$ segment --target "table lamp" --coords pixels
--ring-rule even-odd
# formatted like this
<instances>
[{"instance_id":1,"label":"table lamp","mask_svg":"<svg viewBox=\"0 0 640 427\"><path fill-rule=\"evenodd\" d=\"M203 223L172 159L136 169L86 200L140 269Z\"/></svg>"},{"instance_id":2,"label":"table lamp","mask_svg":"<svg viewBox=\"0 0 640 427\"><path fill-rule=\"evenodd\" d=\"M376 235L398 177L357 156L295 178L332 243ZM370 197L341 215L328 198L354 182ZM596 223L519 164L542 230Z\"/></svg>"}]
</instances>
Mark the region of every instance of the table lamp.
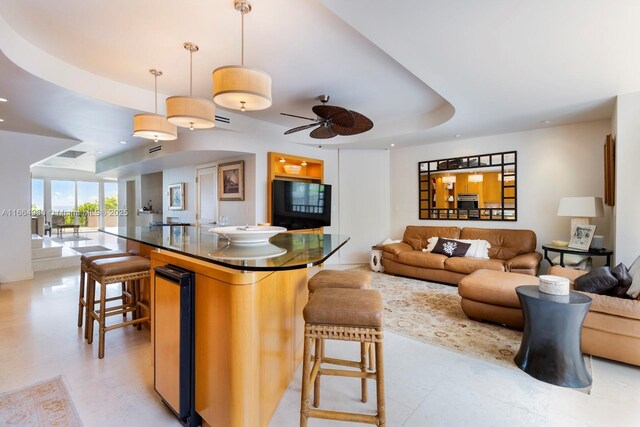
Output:
<instances>
[{"instance_id":1,"label":"table lamp","mask_svg":"<svg viewBox=\"0 0 640 427\"><path fill-rule=\"evenodd\" d=\"M561 197L557 215L572 217L571 222L571 234L577 225L588 225L592 217L604 217L604 209L602 197Z\"/></svg>"}]
</instances>

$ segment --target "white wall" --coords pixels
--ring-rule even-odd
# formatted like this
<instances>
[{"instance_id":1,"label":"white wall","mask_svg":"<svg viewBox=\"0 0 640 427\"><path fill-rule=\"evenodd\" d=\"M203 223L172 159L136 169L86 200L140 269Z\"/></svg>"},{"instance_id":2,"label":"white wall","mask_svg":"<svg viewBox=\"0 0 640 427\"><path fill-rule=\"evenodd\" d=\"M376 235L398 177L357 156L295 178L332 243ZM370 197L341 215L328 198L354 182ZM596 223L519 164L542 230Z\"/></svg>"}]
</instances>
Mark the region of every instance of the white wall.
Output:
<instances>
[{"instance_id":1,"label":"white wall","mask_svg":"<svg viewBox=\"0 0 640 427\"><path fill-rule=\"evenodd\" d=\"M254 225L260 222L267 222L267 218L256 218L256 154L250 154L248 155L231 157L220 160L220 164L242 160L244 161L244 201L218 201L218 208L219 216L225 216L229 218L229 225Z\"/></svg>"},{"instance_id":2,"label":"white wall","mask_svg":"<svg viewBox=\"0 0 640 427\"><path fill-rule=\"evenodd\" d=\"M174 217L179 219L175 222L183 222L195 224L196 220L196 194L195 171L195 166L189 166L163 170L163 181L162 188L164 189L163 212L163 222L168 217ZM184 210L169 210L169 201L168 186L173 184L184 183Z\"/></svg>"},{"instance_id":3,"label":"white wall","mask_svg":"<svg viewBox=\"0 0 640 427\"><path fill-rule=\"evenodd\" d=\"M631 94L619 96L617 100L616 119L616 165L615 248L616 262L622 262L628 266L640 255L640 201L638 186L640 179L640 92Z\"/></svg>"},{"instance_id":4,"label":"white wall","mask_svg":"<svg viewBox=\"0 0 640 427\"><path fill-rule=\"evenodd\" d=\"M33 272L31 266L31 248L30 215L18 215L13 211L23 209L28 211L31 207L31 180L30 167L33 163L70 147L76 143L75 141L9 132L0 131L0 150L3 154L0 163L0 182L4 183L0 203L0 233L3 243L0 247L0 283L33 278Z\"/></svg>"},{"instance_id":5,"label":"white wall","mask_svg":"<svg viewBox=\"0 0 640 427\"><path fill-rule=\"evenodd\" d=\"M334 215L332 221L338 221L339 227L339 233L349 235L351 239L340 252L339 259L341 264L360 263L368 263L371 247L389 236L390 225L389 204L389 150L339 150L339 184L336 188L339 192L339 202L340 212L339 219Z\"/></svg>"},{"instance_id":6,"label":"white wall","mask_svg":"<svg viewBox=\"0 0 640 427\"><path fill-rule=\"evenodd\" d=\"M606 135L611 132L611 122L607 120L596 121L479 138L452 141L391 151L390 160L391 200L391 233L394 238L401 238L406 225L413 224L444 226L448 225L495 228L532 229L537 235L539 246L553 239L569 240L570 218L556 216L559 200L563 196L603 196L604 191L603 164L603 147ZM418 162L445 158L517 150L518 206L518 222L498 221L474 221L418 220ZM606 218L593 218L592 223L597 225L596 233L604 236L606 245L610 245L609 220L611 213L607 207Z\"/></svg>"}]
</instances>

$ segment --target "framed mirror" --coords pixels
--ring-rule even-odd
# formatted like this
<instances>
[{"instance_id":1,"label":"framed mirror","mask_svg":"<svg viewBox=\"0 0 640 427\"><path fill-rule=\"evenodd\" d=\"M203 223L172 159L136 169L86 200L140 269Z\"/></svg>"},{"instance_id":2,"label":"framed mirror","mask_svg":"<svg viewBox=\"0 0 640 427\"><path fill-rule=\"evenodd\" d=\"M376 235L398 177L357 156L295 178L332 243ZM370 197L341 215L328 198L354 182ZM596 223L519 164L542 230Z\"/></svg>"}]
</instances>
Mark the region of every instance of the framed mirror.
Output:
<instances>
[{"instance_id":1,"label":"framed mirror","mask_svg":"<svg viewBox=\"0 0 640 427\"><path fill-rule=\"evenodd\" d=\"M512 151L419 162L419 219L430 220L476 220L517 221L517 151Z\"/></svg>"}]
</instances>

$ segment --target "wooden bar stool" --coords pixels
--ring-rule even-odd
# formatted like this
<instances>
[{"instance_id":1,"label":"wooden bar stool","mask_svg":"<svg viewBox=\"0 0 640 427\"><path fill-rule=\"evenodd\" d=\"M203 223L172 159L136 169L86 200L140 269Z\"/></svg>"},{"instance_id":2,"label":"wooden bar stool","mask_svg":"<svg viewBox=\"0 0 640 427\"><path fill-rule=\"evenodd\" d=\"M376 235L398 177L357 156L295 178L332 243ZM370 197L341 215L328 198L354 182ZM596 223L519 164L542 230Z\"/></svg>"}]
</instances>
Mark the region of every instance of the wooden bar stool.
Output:
<instances>
[{"instance_id":1,"label":"wooden bar stool","mask_svg":"<svg viewBox=\"0 0 640 427\"><path fill-rule=\"evenodd\" d=\"M79 303L78 306L78 327L82 327L83 323L83 318L87 316L84 311L87 306L87 299L85 299L86 291L86 276L89 270L89 267L92 262L98 259L110 258L128 256L127 252L116 250L114 251L106 250L104 251L94 251L85 253L81 256L80 275ZM113 297L106 300L110 301L124 298L122 297ZM85 330L85 340L87 337L86 328Z\"/></svg>"},{"instance_id":2,"label":"wooden bar stool","mask_svg":"<svg viewBox=\"0 0 640 427\"><path fill-rule=\"evenodd\" d=\"M331 288L352 289L371 289L371 275L369 271L353 270L336 270L326 269L318 272L308 281L309 299L317 289ZM345 361L341 359L325 358L325 349L320 341L316 339L314 359L324 358L329 363L345 366L351 366L352 361ZM373 347L367 342L364 347L365 355L368 354L368 369L374 371L374 360ZM314 407L319 406L319 401L320 377L318 376L314 384ZM366 402L366 393L365 398L364 402Z\"/></svg>"},{"instance_id":3,"label":"wooden bar stool","mask_svg":"<svg viewBox=\"0 0 640 427\"><path fill-rule=\"evenodd\" d=\"M114 258L100 259L93 261L90 265L87 301L95 301L95 294L96 282L100 284L100 297L97 311L94 306L89 308L86 327L88 331L88 344L93 343L93 326L94 320L98 322L99 330L99 343L98 358L103 359L105 348L105 332L130 325L137 325L141 330L141 323L150 320L149 316L141 317L141 307L149 311L149 307L140 301L140 280L150 277L150 260L140 256L125 256ZM106 306L107 299L106 297L107 285L122 282L129 282L131 291L129 298L122 305L111 307ZM127 313L131 311L134 319L106 326L106 317Z\"/></svg>"},{"instance_id":4,"label":"wooden bar stool","mask_svg":"<svg viewBox=\"0 0 640 427\"><path fill-rule=\"evenodd\" d=\"M384 308L382 298L379 292L374 290L346 289L326 289L316 290L304 309L305 327L300 426L307 427L308 418L317 418L366 423L382 426L386 426L384 389L383 342L383 328ZM310 396L311 386L320 375L328 375L361 378L362 384L362 400L366 402L366 379L376 379L377 403L377 415L371 415L348 412L332 411L310 408ZM322 358L312 361L311 348L315 339L323 343L325 339L361 342L361 362L351 362L351 367L360 369L359 371L342 369L324 369L322 363L333 363L333 360ZM365 343L372 343L375 347L375 372L367 372L364 365ZM319 400L319 392L315 397Z\"/></svg>"}]
</instances>

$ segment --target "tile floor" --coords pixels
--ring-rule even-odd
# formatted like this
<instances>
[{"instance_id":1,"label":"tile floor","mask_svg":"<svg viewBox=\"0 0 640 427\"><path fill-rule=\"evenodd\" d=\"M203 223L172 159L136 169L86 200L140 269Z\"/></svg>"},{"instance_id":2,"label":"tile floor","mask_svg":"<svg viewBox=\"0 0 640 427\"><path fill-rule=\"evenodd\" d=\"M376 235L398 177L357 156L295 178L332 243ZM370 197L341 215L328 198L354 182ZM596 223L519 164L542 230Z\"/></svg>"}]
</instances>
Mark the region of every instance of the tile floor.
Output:
<instances>
[{"instance_id":1,"label":"tile floor","mask_svg":"<svg viewBox=\"0 0 640 427\"><path fill-rule=\"evenodd\" d=\"M515 368L510 369L388 332L385 337L386 386L388 426L459 426L640 426L640 368L593 358L594 383L591 395L546 384L533 379ZM179 426L153 390L148 332L124 328L108 333L105 359L97 360L97 345L86 345L76 324L78 271L74 268L37 272L33 280L0 285L0 393L62 374L85 426L135 425L140 426ZM327 377L322 380L322 404L330 409L375 411L374 384L370 382L370 403L359 403L359 380ZM271 427L298 426L300 382L300 368L270 423ZM356 344L331 342L328 351L330 355L354 357ZM123 242L95 235L91 244L116 248ZM312 419L309 426L359 425Z\"/></svg>"}]
</instances>

